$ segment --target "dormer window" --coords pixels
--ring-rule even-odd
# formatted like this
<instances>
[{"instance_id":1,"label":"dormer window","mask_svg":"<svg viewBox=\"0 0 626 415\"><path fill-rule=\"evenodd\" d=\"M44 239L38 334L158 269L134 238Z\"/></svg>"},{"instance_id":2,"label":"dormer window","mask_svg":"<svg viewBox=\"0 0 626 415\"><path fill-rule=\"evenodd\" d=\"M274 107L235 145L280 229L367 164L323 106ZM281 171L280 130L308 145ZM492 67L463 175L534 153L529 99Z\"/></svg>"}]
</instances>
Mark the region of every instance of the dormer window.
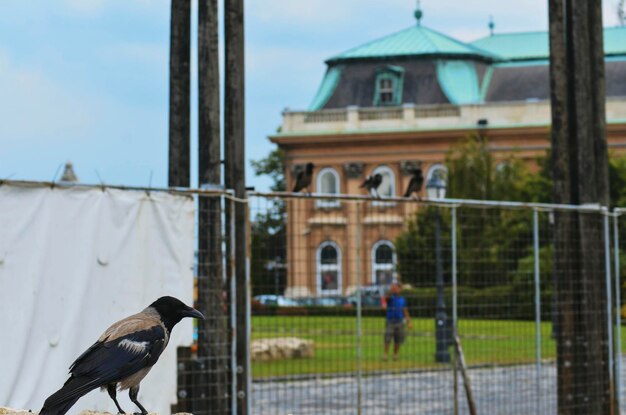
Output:
<instances>
[{"instance_id":1,"label":"dormer window","mask_svg":"<svg viewBox=\"0 0 626 415\"><path fill-rule=\"evenodd\" d=\"M404 69L396 66L388 66L378 71L376 79L374 102L374 106L396 106L401 104L402 98L402 92Z\"/></svg>"},{"instance_id":2,"label":"dormer window","mask_svg":"<svg viewBox=\"0 0 626 415\"><path fill-rule=\"evenodd\" d=\"M388 79L387 77L379 79L379 105L392 105L394 101L394 86L393 88L394 80L392 79Z\"/></svg>"}]
</instances>

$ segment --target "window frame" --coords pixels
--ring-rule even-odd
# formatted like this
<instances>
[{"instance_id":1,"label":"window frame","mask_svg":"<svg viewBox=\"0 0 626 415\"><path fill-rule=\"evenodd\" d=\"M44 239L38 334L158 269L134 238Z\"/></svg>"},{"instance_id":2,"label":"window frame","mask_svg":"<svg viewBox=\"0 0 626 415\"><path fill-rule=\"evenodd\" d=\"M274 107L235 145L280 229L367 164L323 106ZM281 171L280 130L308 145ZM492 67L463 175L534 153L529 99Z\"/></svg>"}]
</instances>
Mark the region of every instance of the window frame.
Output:
<instances>
[{"instance_id":1,"label":"window frame","mask_svg":"<svg viewBox=\"0 0 626 415\"><path fill-rule=\"evenodd\" d=\"M396 271L397 267L397 256L395 246L390 240L382 239L373 244L371 251L371 264L370 283L373 285L380 285L376 283L376 275L377 271L381 270L385 271L388 270L392 270L392 283L397 281L397 275ZM392 264L380 264L376 262L376 250L382 246L386 246L392 249Z\"/></svg>"},{"instance_id":2,"label":"window frame","mask_svg":"<svg viewBox=\"0 0 626 415\"><path fill-rule=\"evenodd\" d=\"M328 240L321 243L316 250L316 291L318 295L328 295L341 294L343 285L342 276L342 252L340 247L335 241ZM331 290L322 290L322 283L321 279L323 271L337 271L337 289ZM332 246L336 251L337 255L337 264L321 264L321 254L323 249L328 246Z\"/></svg>"},{"instance_id":3,"label":"window frame","mask_svg":"<svg viewBox=\"0 0 626 415\"><path fill-rule=\"evenodd\" d=\"M373 106L378 107L400 106L402 102L403 88L404 68L396 66L388 66L378 70L375 79L375 89L373 102ZM390 93L392 94L392 98L390 102L382 102L381 97L383 93ZM390 91L386 88L383 92L381 85L384 80L391 80L391 86Z\"/></svg>"},{"instance_id":4,"label":"window frame","mask_svg":"<svg viewBox=\"0 0 626 415\"><path fill-rule=\"evenodd\" d=\"M336 193L337 195L341 194L341 185L339 173L338 174L337 170L331 167L325 167L318 172L316 176L316 191L321 194L331 195L334 193L326 193L322 192L322 177L326 174L331 174L334 176L336 187ZM340 200L324 199L316 199L316 207L321 208L337 208L341 206Z\"/></svg>"}]
</instances>

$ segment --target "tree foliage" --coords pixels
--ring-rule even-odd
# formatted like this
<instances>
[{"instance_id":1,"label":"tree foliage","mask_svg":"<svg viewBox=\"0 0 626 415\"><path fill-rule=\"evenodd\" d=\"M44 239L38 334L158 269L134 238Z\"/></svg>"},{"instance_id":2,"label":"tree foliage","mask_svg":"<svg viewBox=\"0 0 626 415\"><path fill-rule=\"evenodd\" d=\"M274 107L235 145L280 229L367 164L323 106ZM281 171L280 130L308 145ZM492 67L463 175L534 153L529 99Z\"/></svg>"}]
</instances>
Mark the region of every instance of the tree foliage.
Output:
<instances>
[{"instance_id":1,"label":"tree foliage","mask_svg":"<svg viewBox=\"0 0 626 415\"><path fill-rule=\"evenodd\" d=\"M458 269L458 284L479 288L507 284L512 281L519 260L532 253L532 213L527 210L487 209L460 207L457 211L457 261L464 266ZM512 157L496 164L485 140L475 135L450 148L446 157L448 192L450 199L501 200L535 202L549 202L552 184L548 172L547 163L542 159L537 160L535 165ZM430 207L421 209L409 220L406 230L397 239L398 270L403 281L418 286L433 286L435 282L435 226L437 213L441 218L441 240L445 278L449 284L450 279L451 237L449 208Z\"/></svg>"}]
</instances>

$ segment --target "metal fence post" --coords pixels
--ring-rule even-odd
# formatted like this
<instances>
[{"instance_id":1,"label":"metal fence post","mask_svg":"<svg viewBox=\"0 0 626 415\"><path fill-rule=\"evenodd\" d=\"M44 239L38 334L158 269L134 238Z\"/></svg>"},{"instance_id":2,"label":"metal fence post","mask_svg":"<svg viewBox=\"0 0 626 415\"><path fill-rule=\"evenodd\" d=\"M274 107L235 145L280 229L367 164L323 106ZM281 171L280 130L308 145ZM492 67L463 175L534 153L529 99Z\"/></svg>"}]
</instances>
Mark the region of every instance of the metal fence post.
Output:
<instances>
[{"instance_id":1,"label":"metal fence post","mask_svg":"<svg viewBox=\"0 0 626 415\"><path fill-rule=\"evenodd\" d=\"M234 242L235 234L235 215L231 213L230 218L230 223L228 223L228 228L230 241L228 246L230 247L230 264L226 264L230 269L230 302L231 334L231 410L231 414L237 414L237 357L236 353L237 347L237 323L236 296L237 292L236 288L235 267L235 246ZM230 203L230 212L234 212L235 208L235 203L234 199L224 199L224 203Z\"/></svg>"},{"instance_id":2,"label":"metal fence post","mask_svg":"<svg viewBox=\"0 0 626 415\"><path fill-rule=\"evenodd\" d=\"M356 204L356 254L356 276L357 298L357 414L361 415L362 411L362 339L362 321L361 276L361 229L360 204L358 201Z\"/></svg>"},{"instance_id":3,"label":"metal fence post","mask_svg":"<svg viewBox=\"0 0 626 415\"><path fill-rule=\"evenodd\" d=\"M611 266L610 246L609 215L608 209L603 210L605 253L605 277L606 285L607 307L607 325L609 364L609 375L610 385L614 386L614 352L613 335L612 302ZM615 400L615 395L611 398ZM613 392L616 393L615 389Z\"/></svg>"},{"instance_id":4,"label":"metal fence post","mask_svg":"<svg viewBox=\"0 0 626 415\"><path fill-rule=\"evenodd\" d=\"M452 270L452 320L453 338L458 337L458 328L457 289L457 235L456 231L457 223L457 211L456 206L453 206L451 212L452 217L451 220ZM458 360L457 349L455 346L454 351L454 363L453 367L454 379L454 414L457 415L459 410L458 403Z\"/></svg>"},{"instance_id":5,"label":"metal fence post","mask_svg":"<svg viewBox=\"0 0 626 415\"><path fill-rule=\"evenodd\" d=\"M245 401L246 403L246 415L251 415L252 397L253 393L252 388L252 371L250 347L251 341L251 291L251 241L252 239L250 215L249 196L246 196L246 200L239 203L245 203L245 211L246 245L245 268L245 283L246 289L244 294L246 295L245 302L245 320L246 324L245 341L246 346L245 353L245 360L247 369L245 379L248 396Z\"/></svg>"},{"instance_id":6,"label":"metal fence post","mask_svg":"<svg viewBox=\"0 0 626 415\"><path fill-rule=\"evenodd\" d=\"M540 413L541 405L541 344L542 340L541 331L541 307L540 284L540 263L539 240L539 229L538 212L535 208L533 211L533 240L534 262L535 307L535 318L536 340L536 363L537 413Z\"/></svg>"},{"instance_id":7,"label":"metal fence post","mask_svg":"<svg viewBox=\"0 0 626 415\"><path fill-rule=\"evenodd\" d=\"M615 335L616 339L615 352L615 397L617 412L621 414L621 315L620 272L620 258L619 235L618 221L620 212L616 212L613 217L614 249L614 267L615 307L616 310L615 323L616 330Z\"/></svg>"}]
</instances>

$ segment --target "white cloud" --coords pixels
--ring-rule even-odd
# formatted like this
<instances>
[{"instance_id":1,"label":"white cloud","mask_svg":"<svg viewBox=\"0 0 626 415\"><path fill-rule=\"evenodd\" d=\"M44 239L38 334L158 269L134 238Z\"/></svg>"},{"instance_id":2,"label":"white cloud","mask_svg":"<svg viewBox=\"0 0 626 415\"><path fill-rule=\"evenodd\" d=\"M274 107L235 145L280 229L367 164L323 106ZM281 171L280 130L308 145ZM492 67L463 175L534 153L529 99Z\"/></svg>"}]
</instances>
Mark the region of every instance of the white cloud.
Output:
<instances>
[{"instance_id":1,"label":"white cloud","mask_svg":"<svg viewBox=\"0 0 626 415\"><path fill-rule=\"evenodd\" d=\"M3 116L3 121L0 125L0 142L8 146L22 144L35 145L45 142L64 142L87 134L96 114L90 110L86 100L82 99L78 93L56 83L39 70L18 65L12 62L6 53L0 50L0 88L3 92L4 99L0 100L0 112Z\"/></svg>"},{"instance_id":2,"label":"white cloud","mask_svg":"<svg viewBox=\"0 0 626 415\"><path fill-rule=\"evenodd\" d=\"M325 0L305 1L283 0L257 0L246 2L246 13L263 22L275 24L285 24L289 26L297 26L310 23L324 25L340 22L345 25L349 24L352 19L364 10L369 11L386 10L390 13L405 8L407 0L386 0L382 2L378 0ZM317 30L324 30L323 26L318 26Z\"/></svg>"},{"instance_id":3,"label":"white cloud","mask_svg":"<svg viewBox=\"0 0 626 415\"><path fill-rule=\"evenodd\" d=\"M71 12L81 15L88 16L93 16L98 14L105 8L107 1L105 0L65 0L65 5L67 9Z\"/></svg>"},{"instance_id":4,"label":"white cloud","mask_svg":"<svg viewBox=\"0 0 626 415\"><path fill-rule=\"evenodd\" d=\"M104 58L114 61L125 61L147 65L164 66L168 64L169 54L169 44L153 42L124 42L109 45L101 51Z\"/></svg>"}]
</instances>

